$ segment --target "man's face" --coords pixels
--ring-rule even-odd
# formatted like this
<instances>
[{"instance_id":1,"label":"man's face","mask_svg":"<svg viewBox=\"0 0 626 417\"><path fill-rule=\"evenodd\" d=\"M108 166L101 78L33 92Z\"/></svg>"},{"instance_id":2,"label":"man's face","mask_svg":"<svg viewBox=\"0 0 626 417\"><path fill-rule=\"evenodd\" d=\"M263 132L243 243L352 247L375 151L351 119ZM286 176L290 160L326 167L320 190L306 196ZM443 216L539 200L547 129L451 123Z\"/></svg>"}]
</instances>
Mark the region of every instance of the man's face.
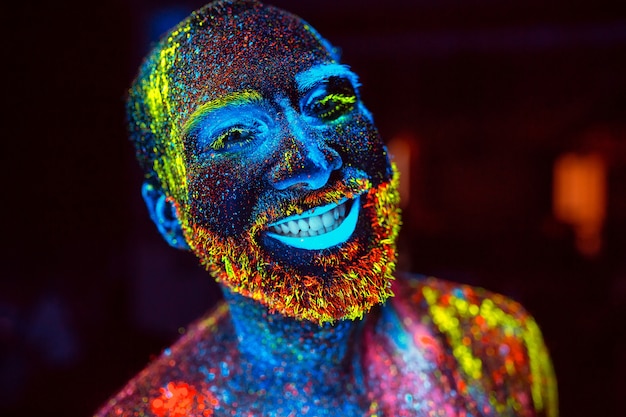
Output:
<instances>
[{"instance_id":1,"label":"man's face","mask_svg":"<svg viewBox=\"0 0 626 417\"><path fill-rule=\"evenodd\" d=\"M384 301L390 294L389 285L395 257L394 241L398 226L397 195L387 154L369 113L360 101L356 76L333 59L318 37L299 21L281 14L276 16L252 16L245 20L245 28L216 44L212 35L210 49L201 35L186 48L197 52L184 57L186 88L178 104L180 113L188 115L180 127L186 183L186 201L175 201L189 246L213 275L226 286L288 316L320 322L359 317L374 304Z\"/></svg>"}]
</instances>

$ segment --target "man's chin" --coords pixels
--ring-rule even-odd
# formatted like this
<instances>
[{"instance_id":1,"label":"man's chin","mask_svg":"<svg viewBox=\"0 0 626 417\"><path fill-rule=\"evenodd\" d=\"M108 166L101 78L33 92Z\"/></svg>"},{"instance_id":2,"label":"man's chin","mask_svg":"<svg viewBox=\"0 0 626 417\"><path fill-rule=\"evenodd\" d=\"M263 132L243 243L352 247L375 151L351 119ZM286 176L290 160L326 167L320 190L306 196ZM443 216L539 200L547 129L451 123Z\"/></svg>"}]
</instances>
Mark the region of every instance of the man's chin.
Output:
<instances>
[{"instance_id":1,"label":"man's chin","mask_svg":"<svg viewBox=\"0 0 626 417\"><path fill-rule=\"evenodd\" d=\"M260 240L264 258L272 264L277 264L281 266L284 273L296 277L317 277L329 288L333 287L337 278L342 276L342 272L348 270L351 264L356 260L367 256L368 251L373 247L373 240L369 232L359 229L343 242L323 249L304 249L286 244L266 234L262 235Z\"/></svg>"},{"instance_id":2,"label":"man's chin","mask_svg":"<svg viewBox=\"0 0 626 417\"><path fill-rule=\"evenodd\" d=\"M268 230L260 227L245 236L237 238L222 238L197 226L193 228L194 251L208 271L219 281L235 292L255 300L276 312L293 318L321 323L345 319L359 319L373 306L383 302L392 294L390 289L394 270L396 253L395 242L400 223L396 174L391 182L380 185L357 198L347 208L343 221L335 217L338 224L330 226L328 231L311 236L290 232L278 233L279 224Z\"/></svg>"}]
</instances>

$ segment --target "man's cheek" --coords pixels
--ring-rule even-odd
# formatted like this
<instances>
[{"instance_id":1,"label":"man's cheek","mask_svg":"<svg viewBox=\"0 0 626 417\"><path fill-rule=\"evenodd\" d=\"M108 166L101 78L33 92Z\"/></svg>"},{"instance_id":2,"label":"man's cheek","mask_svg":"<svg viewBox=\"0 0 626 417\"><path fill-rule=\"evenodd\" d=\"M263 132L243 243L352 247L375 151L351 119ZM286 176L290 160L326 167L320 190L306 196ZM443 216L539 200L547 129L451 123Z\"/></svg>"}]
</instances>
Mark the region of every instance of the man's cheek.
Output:
<instances>
[{"instance_id":1,"label":"man's cheek","mask_svg":"<svg viewBox=\"0 0 626 417\"><path fill-rule=\"evenodd\" d=\"M370 152L379 146L381 141L380 136L375 126L368 119L361 115L357 115L352 118L349 123L343 123L336 125L332 134L334 143L346 151L351 153L358 152Z\"/></svg>"},{"instance_id":2,"label":"man's cheek","mask_svg":"<svg viewBox=\"0 0 626 417\"><path fill-rule=\"evenodd\" d=\"M255 204L253 197L256 191L253 187L248 186L249 182L244 179L240 181L233 181L232 175L222 175L215 177L210 177L193 183L191 189L191 198L192 218L209 229L225 237L230 236L238 236L250 226L252 210Z\"/></svg>"},{"instance_id":3,"label":"man's cheek","mask_svg":"<svg viewBox=\"0 0 626 417\"><path fill-rule=\"evenodd\" d=\"M335 142L339 147L339 151L345 166L351 166L363 170L375 181L375 185L381 182L387 181L391 179L391 168L386 149L376 129L367 125L358 125L337 129Z\"/></svg>"}]
</instances>

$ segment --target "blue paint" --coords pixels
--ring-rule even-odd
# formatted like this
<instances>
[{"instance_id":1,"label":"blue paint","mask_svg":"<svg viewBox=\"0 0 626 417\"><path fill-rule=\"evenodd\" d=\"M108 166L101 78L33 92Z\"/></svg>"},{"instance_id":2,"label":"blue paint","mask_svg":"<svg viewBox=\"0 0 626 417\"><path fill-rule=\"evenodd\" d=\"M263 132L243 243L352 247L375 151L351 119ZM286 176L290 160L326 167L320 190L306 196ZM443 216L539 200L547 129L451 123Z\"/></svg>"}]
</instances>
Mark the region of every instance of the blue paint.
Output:
<instances>
[{"instance_id":1,"label":"blue paint","mask_svg":"<svg viewBox=\"0 0 626 417\"><path fill-rule=\"evenodd\" d=\"M236 102L203 115L201 121L197 123L197 127L190 129L186 134L196 149L196 154L199 158L215 153L222 153L243 151L248 147L259 146L260 142L267 138L271 129L275 129L274 122L260 104L243 104ZM223 141L222 147L216 148L216 141Z\"/></svg>"},{"instance_id":2,"label":"blue paint","mask_svg":"<svg viewBox=\"0 0 626 417\"><path fill-rule=\"evenodd\" d=\"M357 75L349 69L349 66L344 64L327 63L314 66L307 70L300 73L296 76L296 80L298 91L301 93L307 92L318 84L327 80L332 77L346 78L351 82L355 90L360 86Z\"/></svg>"}]
</instances>

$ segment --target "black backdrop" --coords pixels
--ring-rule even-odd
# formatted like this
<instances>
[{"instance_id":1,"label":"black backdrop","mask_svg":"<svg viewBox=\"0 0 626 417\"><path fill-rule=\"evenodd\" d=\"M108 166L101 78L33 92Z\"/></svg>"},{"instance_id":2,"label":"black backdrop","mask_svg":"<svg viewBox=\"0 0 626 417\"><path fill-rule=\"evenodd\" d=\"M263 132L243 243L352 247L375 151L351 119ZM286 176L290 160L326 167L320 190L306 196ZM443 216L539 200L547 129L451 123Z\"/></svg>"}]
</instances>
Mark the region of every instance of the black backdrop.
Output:
<instances>
[{"instance_id":1,"label":"black backdrop","mask_svg":"<svg viewBox=\"0 0 626 417\"><path fill-rule=\"evenodd\" d=\"M332 42L342 47L344 59L362 77L364 97L386 139L405 136L416 154L411 166L411 200L406 204L401 242L402 268L487 287L521 301L536 316L554 357L563 416L619 415L626 365L623 321L626 316L626 22L625 8L603 1L585 4L558 0L547 6L540 1L390 1L386 2L305 0L272 2L304 17ZM184 325L212 306L221 295L188 254L168 249L151 226L139 197L140 174L126 139L123 108L125 91L151 41L169 25L202 3L136 0L101 2L69 2L41 5L14 2L3 15L3 104L2 189L3 199L2 272L0 276L0 415L87 415L174 339ZM552 163L561 153L591 149L603 154L608 162L608 202L601 254L591 259L577 253L572 228L557 221L551 213Z\"/></svg>"}]
</instances>

